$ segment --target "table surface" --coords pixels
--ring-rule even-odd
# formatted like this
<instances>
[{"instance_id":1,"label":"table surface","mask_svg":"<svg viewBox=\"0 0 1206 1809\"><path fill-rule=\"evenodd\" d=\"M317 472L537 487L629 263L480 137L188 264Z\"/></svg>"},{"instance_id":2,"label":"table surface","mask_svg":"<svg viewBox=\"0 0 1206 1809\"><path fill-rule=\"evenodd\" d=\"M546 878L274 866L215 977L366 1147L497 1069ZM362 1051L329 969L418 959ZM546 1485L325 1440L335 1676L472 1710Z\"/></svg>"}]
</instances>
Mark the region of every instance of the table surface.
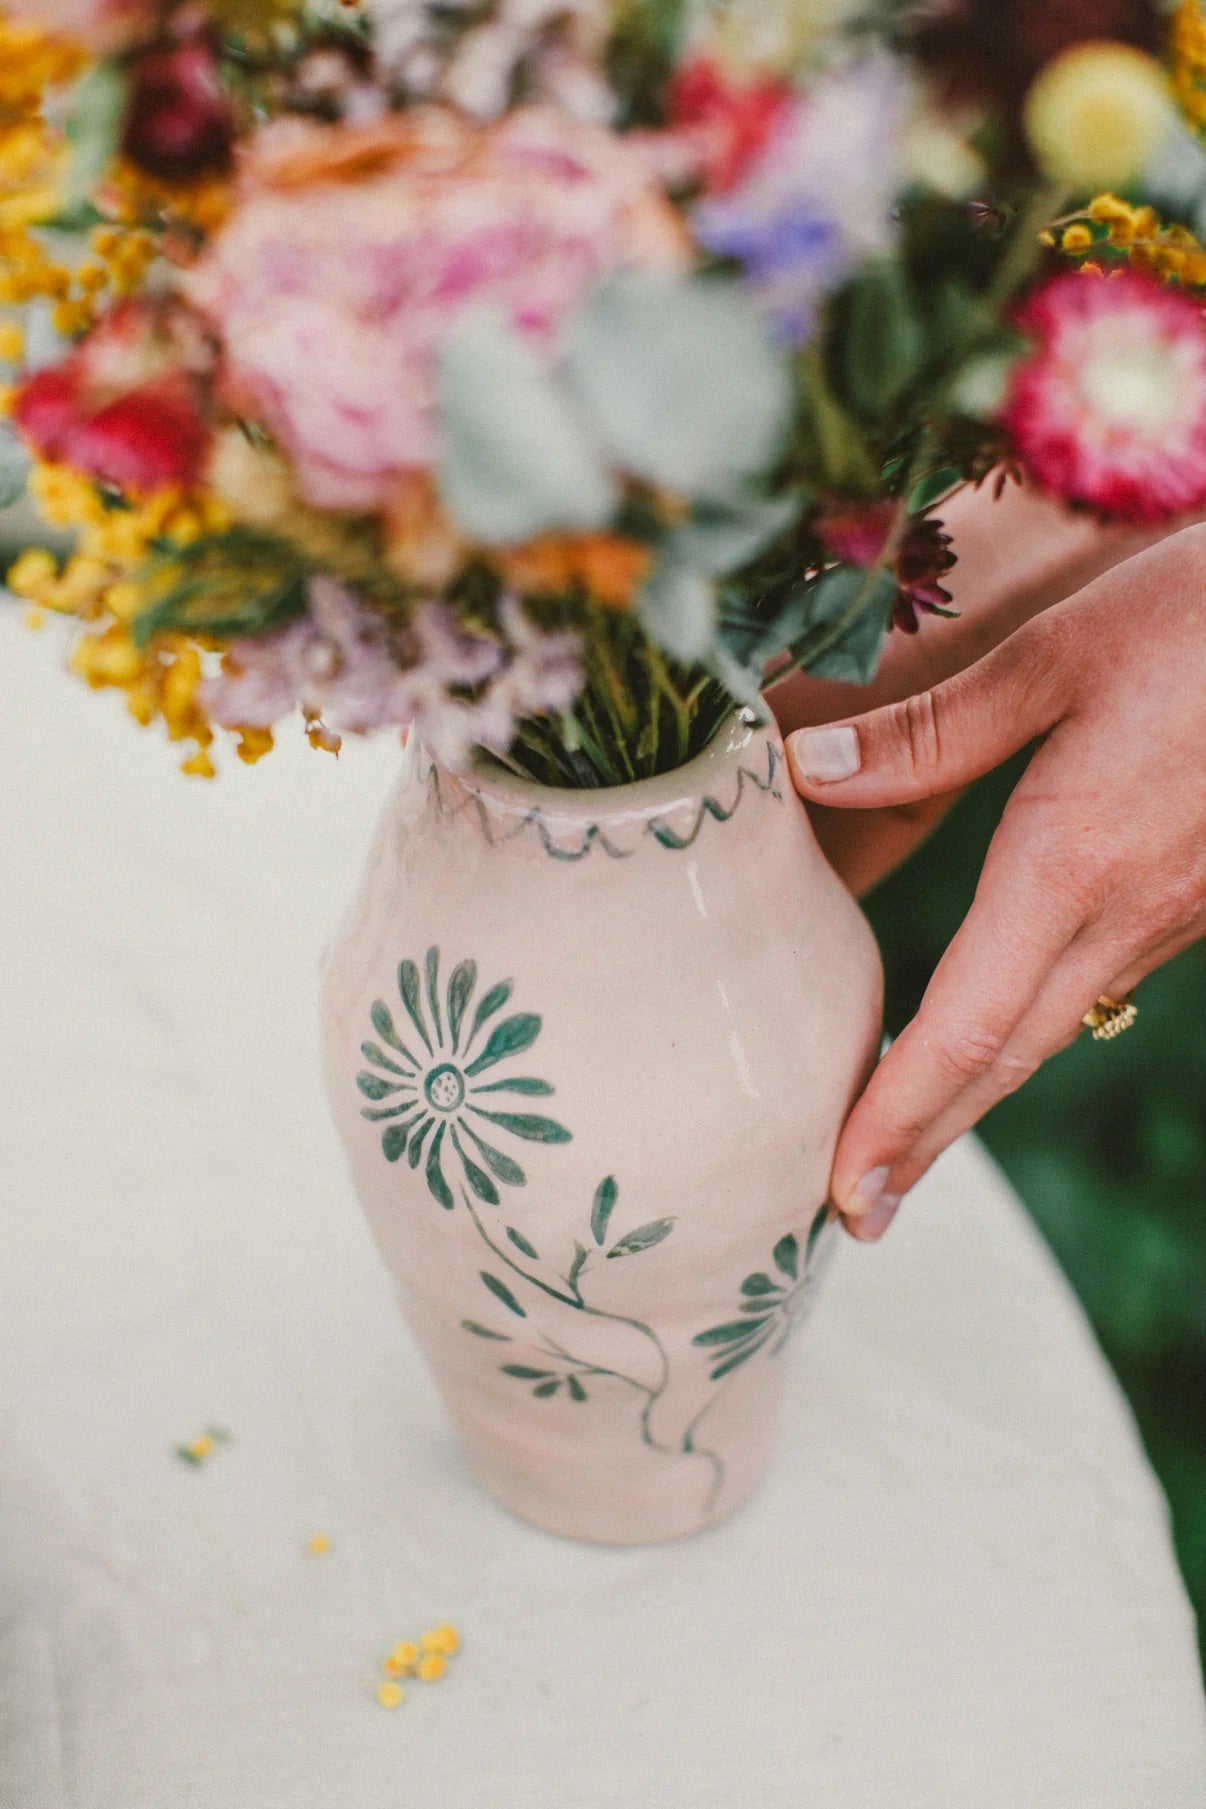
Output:
<instances>
[{"instance_id":1,"label":"table surface","mask_svg":"<svg viewBox=\"0 0 1206 1809\"><path fill-rule=\"evenodd\" d=\"M1190 1613L1171 1555L1165 1509L1123 1402L1066 1287L1008 1188L970 1141L947 1156L879 1249L843 1248L796 1355L784 1438L767 1484L749 1509L706 1537L672 1548L614 1552L556 1542L511 1520L475 1492L394 1306L324 1113L317 1056L316 963L397 757L387 746L352 748L338 764L297 745L209 787L177 777L171 752L59 673L53 644L24 638L13 612L0 606L0 696L6 782L0 800L0 1100L0 1809L393 1809L417 1800L464 1809L774 1809L1201 1809L1206 1802L1206 1723ZM387 1714L373 1698L380 1658L396 1641L450 1618L466 1639L450 1676ZM215 1422L235 1435L201 1469L181 1463L173 1448ZM333 1541L323 1558L305 1549L319 1530Z\"/></svg>"}]
</instances>

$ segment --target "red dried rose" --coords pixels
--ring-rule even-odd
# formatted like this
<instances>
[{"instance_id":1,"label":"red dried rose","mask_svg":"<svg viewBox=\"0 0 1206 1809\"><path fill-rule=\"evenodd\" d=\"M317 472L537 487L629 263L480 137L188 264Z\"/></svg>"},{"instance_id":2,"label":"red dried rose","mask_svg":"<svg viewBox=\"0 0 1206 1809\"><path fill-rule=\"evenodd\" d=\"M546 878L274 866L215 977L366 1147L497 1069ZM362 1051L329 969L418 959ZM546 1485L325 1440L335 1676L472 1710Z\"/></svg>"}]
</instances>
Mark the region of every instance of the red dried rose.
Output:
<instances>
[{"instance_id":1,"label":"red dried rose","mask_svg":"<svg viewBox=\"0 0 1206 1809\"><path fill-rule=\"evenodd\" d=\"M19 390L13 409L14 421L32 447L45 459L66 463L115 488L145 493L170 486L190 487L200 479L211 437L203 413L198 341L177 321L164 321L148 303L128 302L117 308L64 361L34 374Z\"/></svg>"},{"instance_id":2,"label":"red dried rose","mask_svg":"<svg viewBox=\"0 0 1206 1809\"><path fill-rule=\"evenodd\" d=\"M186 183L226 173L232 165L235 125L233 110L222 85L215 49L204 36L197 36L180 43L153 49L140 56L133 65L123 142L124 155L146 172L168 182Z\"/></svg>"}]
</instances>

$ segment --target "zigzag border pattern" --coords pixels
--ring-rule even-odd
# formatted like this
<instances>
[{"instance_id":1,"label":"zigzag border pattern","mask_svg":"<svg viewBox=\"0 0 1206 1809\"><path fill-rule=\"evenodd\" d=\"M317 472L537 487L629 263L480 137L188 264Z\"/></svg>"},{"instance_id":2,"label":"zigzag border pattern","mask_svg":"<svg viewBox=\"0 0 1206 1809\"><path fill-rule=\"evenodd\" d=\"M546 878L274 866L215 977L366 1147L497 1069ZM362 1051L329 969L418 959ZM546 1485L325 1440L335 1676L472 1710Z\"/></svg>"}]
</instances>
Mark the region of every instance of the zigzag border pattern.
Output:
<instances>
[{"instance_id":1,"label":"zigzag border pattern","mask_svg":"<svg viewBox=\"0 0 1206 1809\"><path fill-rule=\"evenodd\" d=\"M531 829L536 833L548 858L565 863L576 863L586 858L597 846L609 859L626 860L638 852L639 842L628 848L617 846L598 823L587 824L576 847L559 846L541 806L535 806L501 834L479 794L469 791L462 802L454 804L449 800L434 762L426 775L429 790L441 815L453 818L474 810L482 835L491 847L505 846ZM775 744L767 742L767 770L765 778L745 765L738 769L736 791L731 804L726 807L710 794L701 799L694 824L688 833L680 833L660 816L649 817L643 826L642 841L646 836L668 851L681 852L694 845L708 819L724 824L735 815L749 786L779 802L784 796L777 782L781 758Z\"/></svg>"}]
</instances>

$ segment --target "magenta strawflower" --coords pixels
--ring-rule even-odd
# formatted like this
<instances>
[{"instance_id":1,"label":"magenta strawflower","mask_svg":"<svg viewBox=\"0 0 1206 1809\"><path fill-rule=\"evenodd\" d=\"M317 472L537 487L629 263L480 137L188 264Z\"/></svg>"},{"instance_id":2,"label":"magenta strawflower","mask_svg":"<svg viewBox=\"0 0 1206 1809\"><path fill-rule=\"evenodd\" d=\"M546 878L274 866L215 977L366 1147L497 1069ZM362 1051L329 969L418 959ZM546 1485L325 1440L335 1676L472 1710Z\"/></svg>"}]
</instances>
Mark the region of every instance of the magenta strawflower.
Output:
<instances>
[{"instance_id":1,"label":"magenta strawflower","mask_svg":"<svg viewBox=\"0 0 1206 1809\"><path fill-rule=\"evenodd\" d=\"M1111 517L1141 523L1164 520L1206 505L1206 335L1200 302L1131 270L1107 276L1078 272L1059 275L1033 295L1020 313L1019 324L1034 339L1034 348L1014 372L1003 421L1024 463L1045 487L1062 498Z\"/></svg>"}]
</instances>

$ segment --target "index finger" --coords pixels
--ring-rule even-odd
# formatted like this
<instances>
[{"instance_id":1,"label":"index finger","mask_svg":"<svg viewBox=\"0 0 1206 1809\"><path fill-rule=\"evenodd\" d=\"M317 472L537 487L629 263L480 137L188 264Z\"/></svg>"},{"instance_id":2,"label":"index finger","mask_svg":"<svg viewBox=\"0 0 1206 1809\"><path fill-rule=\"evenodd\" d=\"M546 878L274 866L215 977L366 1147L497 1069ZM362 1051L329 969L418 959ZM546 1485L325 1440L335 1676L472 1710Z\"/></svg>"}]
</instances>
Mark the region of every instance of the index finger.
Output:
<instances>
[{"instance_id":1,"label":"index finger","mask_svg":"<svg viewBox=\"0 0 1206 1809\"><path fill-rule=\"evenodd\" d=\"M885 1221L904 1192L920 1176L910 1166L910 1156L931 1125L994 1067L1055 966L1082 926L1084 911L1020 854L1004 824L990 853L973 906L937 968L917 1014L880 1063L840 1136L832 1177L832 1197L847 1220L859 1220L874 1212ZM1036 909L1036 901L1046 898L1047 909Z\"/></svg>"}]
</instances>

